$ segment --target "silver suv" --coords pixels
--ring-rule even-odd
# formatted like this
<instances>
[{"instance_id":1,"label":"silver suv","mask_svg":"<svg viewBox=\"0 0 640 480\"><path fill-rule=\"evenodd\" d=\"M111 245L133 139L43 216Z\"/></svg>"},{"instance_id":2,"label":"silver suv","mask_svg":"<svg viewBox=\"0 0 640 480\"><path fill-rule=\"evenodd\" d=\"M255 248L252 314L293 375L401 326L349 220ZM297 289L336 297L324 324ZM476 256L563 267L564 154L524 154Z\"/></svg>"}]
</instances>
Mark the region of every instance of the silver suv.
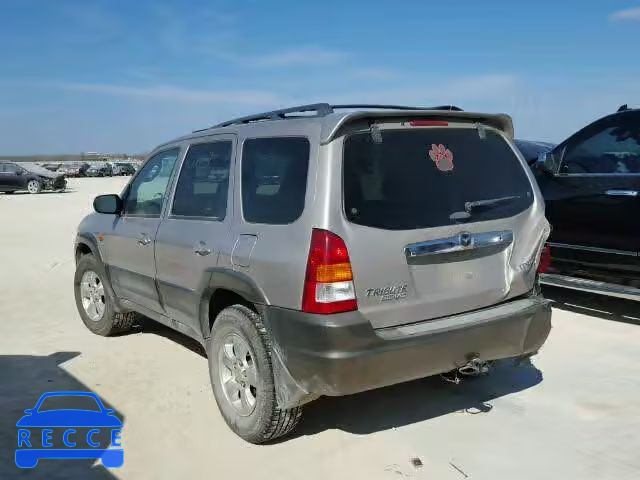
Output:
<instances>
[{"instance_id":1,"label":"silver suv","mask_svg":"<svg viewBox=\"0 0 640 480\"><path fill-rule=\"evenodd\" d=\"M528 167L513 143L510 116L463 112L454 107L419 108L392 106L315 104L231 120L158 146L120 195L101 195L94 200L95 211L80 223L76 244L75 300L84 324L94 333L108 335L131 326L136 314L147 316L200 341L207 350L213 393L228 427L249 442L260 443L291 432L300 418L302 405L323 395L344 395L445 372L478 372L491 360L529 356L537 352L549 334L551 310L537 290L537 266L549 230L541 195Z\"/></svg>"}]
</instances>

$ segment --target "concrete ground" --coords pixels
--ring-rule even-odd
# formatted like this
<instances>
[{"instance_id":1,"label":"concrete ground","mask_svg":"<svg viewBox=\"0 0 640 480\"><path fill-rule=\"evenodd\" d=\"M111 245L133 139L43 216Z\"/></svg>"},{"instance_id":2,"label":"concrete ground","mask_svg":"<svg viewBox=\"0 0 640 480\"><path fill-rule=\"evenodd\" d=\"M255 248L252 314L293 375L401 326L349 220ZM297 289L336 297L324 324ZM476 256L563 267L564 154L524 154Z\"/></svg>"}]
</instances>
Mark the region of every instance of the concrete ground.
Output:
<instances>
[{"instance_id":1,"label":"concrete ground","mask_svg":"<svg viewBox=\"0 0 640 480\"><path fill-rule=\"evenodd\" d=\"M135 333L113 338L96 337L84 327L76 311L72 289L73 270L72 243L79 220L90 211L94 195L121 191L125 178L71 180L69 193L0 195L0 477L165 479L186 478L317 479L554 479L640 479L640 304L612 300L576 293L549 290L545 294L556 301L551 337L531 367L517 367L504 362L490 376L451 386L436 377L344 398L322 399L308 406L296 434L273 445L255 446L243 442L227 428L217 410L209 383L206 360L197 343L150 321ZM43 391L92 389L123 421L124 466L110 470L91 460L42 460L34 470L18 470L12 460L17 443L16 423L25 408L32 408Z\"/></svg>"}]
</instances>

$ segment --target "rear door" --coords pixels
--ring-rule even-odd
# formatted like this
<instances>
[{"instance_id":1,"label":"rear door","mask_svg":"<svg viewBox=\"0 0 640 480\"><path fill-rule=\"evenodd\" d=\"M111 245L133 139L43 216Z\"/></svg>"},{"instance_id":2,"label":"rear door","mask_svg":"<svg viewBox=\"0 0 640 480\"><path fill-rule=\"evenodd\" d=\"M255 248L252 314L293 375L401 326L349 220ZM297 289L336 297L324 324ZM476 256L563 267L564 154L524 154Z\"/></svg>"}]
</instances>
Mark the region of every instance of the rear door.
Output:
<instances>
[{"instance_id":1,"label":"rear door","mask_svg":"<svg viewBox=\"0 0 640 480\"><path fill-rule=\"evenodd\" d=\"M167 313L170 317L200 332L198 313L203 292L208 286L211 270L216 267L221 249L230 252L232 239L230 228L231 209L229 202L229 176L235 145L235 137L230 135L218 135L199 139L198 142L189 146L177 180L168 216L162 221L157 234L155 251L158 287Z\"/></svg>"},{"instance_id":2,"label":"rear door","mask_svg":"<svg viewBox=\"0 0 640 480\"><path fill-rule=\"evenodd\" d=\"M177 146L156 154L148 160L127 188L124 197L124 209L122 215L118 217L109 231L105 233L106 260L117 295L159 313L163 312L155 282L156 271L154 246L167 191L175 164L181 151Z\"/></svg>"},{"instance_id":3,"label":"rear door","mask_svg":"<svg viewBox=\"0 0 640 480\"><path fill-rule=\"evenodd\" d=\"M545 197L548 218L552 225L551 244L552 257L576 269L600 268L609 270L614 269L639 273L637 254L640 249L640 223L636 220L640 212L640 112L628 112L604 119L590 126L570 139L555 152L561 159L559 173L553 176L541 176L539 183Z\"/></svg>"},{"instance_id":4,"label":"rear door","mask_svg":"<svg viewBox=\"0 0 640 480\"><path fill-rule=\"evenodd\" d=\"M344 213L349 224L345 234L353 269L359 309L376 328L409 323L451 315L492 305L514 295L530 290L533 282L532 264L542 239L543 215L537 213L538 224L529 222L535 198L528 169L499 131L487 128L478 129L468 124L409 129L403 124L383 127L377 135L367 131L352 133L345 138L343 167Z\"/></svg>"}]
</instances>

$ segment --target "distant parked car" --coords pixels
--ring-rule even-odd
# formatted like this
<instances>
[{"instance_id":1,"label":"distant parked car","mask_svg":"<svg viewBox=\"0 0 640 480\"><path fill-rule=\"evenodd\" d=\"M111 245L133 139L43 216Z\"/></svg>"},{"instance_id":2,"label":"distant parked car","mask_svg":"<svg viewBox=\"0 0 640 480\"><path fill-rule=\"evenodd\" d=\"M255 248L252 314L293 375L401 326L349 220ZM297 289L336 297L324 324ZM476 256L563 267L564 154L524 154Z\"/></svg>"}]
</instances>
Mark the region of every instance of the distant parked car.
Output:
<instances>
[{"instance_id":1,"label":"distant parked car","mask_svg":"<svg viewBox=\"0 0 640 480\"><path fill-rule=\"evenodd\" d=\"M92 165L87 169L86 174L87 177L98 177L113 176L113 169L111 165L107 163L98 163Z\"/></svg>"},{"instance_id":2,"label":"distant parked car","mask_svg":"<svg viewBox=\"0 0 640 480\"><path fill-rule=\"evenodd\" d=\"M73 162L75 163L66 163L61 165L61 167L56 172L65 174L65 176L70 177L80 177L85 176L86 172L89 167L89 164L85 162L81 163Z\"/></svg>"},{"instance_id":3,"label":"distant parked car","mask_svg":"<svg viewBox=\"0 0 640 480\"><path fill-rule=\"evenodd\" d=\"M541 154L545 152L549 151L554 148L555 144L547 142L516 139L515 143L529 165L535 164Z\"/></svg>"},{"instance_id":4,"label":"distant parked car","mask_svg":"<svg viewBox=\"0 0 640 480\"><path fill-rule=\"evenodd\" d=\"M60 167L63 164L59 163L45 163L41 164L42 167L50 171L56 172Z\"/></svg>"},{"instance_id":5,"label":"distant parked car","mask_svg":"<svg viewBox=\"0 0 640 480\"><path fill-rule=\"evenodd\" d=\"M113 164L113 176L124 176L133 175L136 170L131 164L122 162L117 163Z\"/></svg>"},{"instance_id":6,"label":"distant parked car","mask_svg":"<svg viewBox=\"0 0 640 480\"><path fill-rule=\"evenodd\" d=\"M34 194L44 190L62 190L66 188L66 180L64 174L60 174L52 172L34 163L19 163L6 162L0 162L0 191L10 194L20 190L26 190L30 193Z\"/></svg>"},{"instance_id":7,"label":"distant parked car","mask_svg":"<svg viewBox=\"0 0 640 480\"><path fill-rule=\"evenodd\" d=\"M628 109L625 105L616 112L593 122L577 132L548 152L543 152L534 169L546 206L546 215L552 226L549 242L549 269L541 278L542 283L630 299L640 300L640 223L638 217L640 210L640 109Z\"/></svg>"}]
</instances>

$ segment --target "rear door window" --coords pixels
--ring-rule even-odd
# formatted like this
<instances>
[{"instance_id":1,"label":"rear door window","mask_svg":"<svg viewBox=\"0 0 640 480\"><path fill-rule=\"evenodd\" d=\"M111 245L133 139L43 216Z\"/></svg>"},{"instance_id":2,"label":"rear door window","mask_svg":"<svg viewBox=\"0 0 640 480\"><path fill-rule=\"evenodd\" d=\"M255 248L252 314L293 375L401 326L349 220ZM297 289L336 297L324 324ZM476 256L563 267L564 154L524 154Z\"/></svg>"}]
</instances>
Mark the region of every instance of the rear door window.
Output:
<instances>
[{"instance_id":1,"label":"rear door window","mask_svg":"<svg viewBox=\"0 0 640 480\"><path fill-rule=\"evenodd\" d=\"M531 185L521 163L505 139L493 130L484 130L484 139L475 128L430 128L409 130L381 129L381 138L373 139L370 131L352 134L346 138L344 146L344 203L346 216L353 223L390 230L408 230L451 225L462 221L471 222L491 220L516 215L530 206L533 200ZM503 199L488 205L471 206L470 202L489 201Z\"/></svg>"},{"instance_id":2,"label":"rear door window","mask_svg":"<svg viewBox=\"0 0 640 480\"><path fill-rule=\"evenodd\" d=\"M310 148L309 140L301 137L287 137L285 138L271 138L249 139L244 142L242 158L242 207L245 220L252 223L277 224L289 224L300 216L304 208Z\"/></svg>"}]
</instances>

